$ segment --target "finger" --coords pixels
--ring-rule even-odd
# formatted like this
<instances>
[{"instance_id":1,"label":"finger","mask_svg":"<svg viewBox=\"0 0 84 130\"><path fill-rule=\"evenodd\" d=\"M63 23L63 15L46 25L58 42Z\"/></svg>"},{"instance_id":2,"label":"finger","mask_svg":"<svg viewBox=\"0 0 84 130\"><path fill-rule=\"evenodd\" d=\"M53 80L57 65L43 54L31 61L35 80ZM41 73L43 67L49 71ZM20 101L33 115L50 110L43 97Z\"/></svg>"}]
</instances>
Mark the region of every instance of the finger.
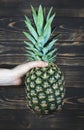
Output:
<instances>
[{"instance_id":1,"label":"finger","mask_svg":"<svg viewBox=\"0 0 84 130\"><path fill-rule=\"evenodd\" d=\"M41 61L34 61L32 62L31 62L20 65L13 69L13 73L15 74L17 78L21 77L26 74L29 70L35 67L44 67L48 66L48 63Z\"/></svg>"},{"instance_id":2,"label":"finger","mask_svg":"<svg viewBox=\"0 0 84 130\"><path fill-rule=\"evenodd\" d=\"M35 62L30 62L29 67L29 69L31 69L35 67L44 67L48 66L48 63L47 62L39 61L33 61Z\"/></svg>"}]
</instances>

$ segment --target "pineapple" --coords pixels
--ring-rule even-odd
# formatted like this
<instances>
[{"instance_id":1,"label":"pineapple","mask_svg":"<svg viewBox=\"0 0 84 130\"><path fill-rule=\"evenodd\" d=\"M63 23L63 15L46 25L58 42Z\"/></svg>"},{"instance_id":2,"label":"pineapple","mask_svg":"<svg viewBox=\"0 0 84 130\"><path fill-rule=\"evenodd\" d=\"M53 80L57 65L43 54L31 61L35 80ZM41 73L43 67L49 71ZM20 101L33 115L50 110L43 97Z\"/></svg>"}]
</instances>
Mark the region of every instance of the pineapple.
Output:
<instances>
[{"instance_id":1,"label":"pineapple","mask_svg":"<svg viewBox=\"0 0 84 130\"><path fill-rule=\"evenodd\" d=\"M27 100L29 108L35 112L35 113L42 114L50 114L57 111L61 109L64 103L63 101L64 97L64 77L61 71L58 67L54 62L56 56L57 50L58 49L54 47L54 45L58 39L57 40L57 36L52 37L53 31L51 27L52 22L55 16L55 14L53 14L51 15L52 10L52 6L46 14L46 10L40 5L37 11L36 11L34 7L32 5L31 8L33 21L32 24L28 16L25 16L25 24L27 28L27 31L23 32L26 37L29 40L24 41L26 49L27 55L28 60L31 61L41 60L49 63L47 67L41 68L34 68L29 71L26 75L25 83L26 87Z\"/></svg>"}]
</instances>

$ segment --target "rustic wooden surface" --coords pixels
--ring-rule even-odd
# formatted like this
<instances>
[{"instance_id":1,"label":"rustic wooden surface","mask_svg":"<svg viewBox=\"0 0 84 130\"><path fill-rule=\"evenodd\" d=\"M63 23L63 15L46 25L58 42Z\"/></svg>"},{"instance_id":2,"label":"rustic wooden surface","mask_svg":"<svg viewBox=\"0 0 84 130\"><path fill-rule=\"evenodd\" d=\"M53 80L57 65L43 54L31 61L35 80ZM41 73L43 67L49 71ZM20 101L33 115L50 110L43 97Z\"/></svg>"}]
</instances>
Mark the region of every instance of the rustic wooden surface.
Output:
<instances>
[{"instance_id":1,"label":"rustic wooden surface","mask_svg":"<svg viewBox=\"0 0 84 130\"><path fill-rule=\"evenodd\" d=\"M66 83L65 88L66 86L65 104L63 110L52 115L40 117L34 114L27 108L27 104L25 94L24 88L25 88L24 84L18 87L11 86L5 87L0 87L0 130L33 130L37 129L38 130L42 130L46 129L51 130L55 129L56 130L84 130L84 4L83 0L61 0L63 1L55 0L51 1L51 0L17 0L0 0L0 67L7 68L11 68L26 61L24 44L23 42L25 38L22 33L26 28L25 29L24 20L24 14L27 14L31 19L30 12L30 4L33 4L36 8L40 4L44 5L48 8L51 6L55 7L53 8L57 13L57 15L53 23L53 28L55 25L56 29L56 33L60 33L59 41L57 42L56 46L60 47L59 48L56 63L60 67L64 74Z\"/></svg>"}]
</instances>

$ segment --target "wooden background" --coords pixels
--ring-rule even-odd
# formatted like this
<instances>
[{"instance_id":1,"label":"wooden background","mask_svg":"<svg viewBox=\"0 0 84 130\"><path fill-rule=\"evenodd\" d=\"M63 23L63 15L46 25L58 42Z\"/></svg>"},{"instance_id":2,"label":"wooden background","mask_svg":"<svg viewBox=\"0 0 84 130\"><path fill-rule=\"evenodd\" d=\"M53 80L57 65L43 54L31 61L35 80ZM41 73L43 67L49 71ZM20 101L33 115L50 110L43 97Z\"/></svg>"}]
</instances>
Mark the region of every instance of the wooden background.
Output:
<instances>
[{"instance_id":1,"label":"wooden background","mask_svg":"<svg viewBox=\"0 0 84 130\"><path fill-rule=\"evenodd\" d=\"M8 87L0 87L0 130L36 130L34 129L42 130L46 129L51 130L55 129L56 130L84 130L84 0L29 0L0 0L0 67L4 67L9 68L13 67L26 61L24 46L23 42L25 38L22 33L26 28L25 29L24 20L24 14L28 15L31 18L30 6L31 4L36 7L40 4L48 8L52 6L53 6L53 10L56 11L57 15L54 20L53 25L57 28L55 33L61 33L58 43L55 45L59 47L56 63L61 69L64 73L66 83L65 88L66 86L65 104L63 110L53 115L43 117L39 117L33 114L28 110L25 95L24 89L24 85L23 85L19 87L12 87L14 86Z\"/></svg>"}]
</instances>

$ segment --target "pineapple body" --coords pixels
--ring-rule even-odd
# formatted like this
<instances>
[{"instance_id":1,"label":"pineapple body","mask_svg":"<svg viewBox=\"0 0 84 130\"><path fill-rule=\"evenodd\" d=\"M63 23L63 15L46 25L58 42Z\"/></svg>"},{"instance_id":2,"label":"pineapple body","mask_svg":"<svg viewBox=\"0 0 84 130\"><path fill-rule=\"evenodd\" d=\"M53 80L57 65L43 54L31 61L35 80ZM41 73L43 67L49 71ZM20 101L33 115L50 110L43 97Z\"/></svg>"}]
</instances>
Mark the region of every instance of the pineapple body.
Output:
<instances>
[{"instance_id":1,"label":"pineapple body","mask_svg":"<svg viewBox=\"0 0 84 130\"><path fill-rule=\"evenodd\" d=\"M34 68L29 71L26 76L26 80L25 85L26 83L26 89L28 105L33 111L39 114L50 114L54 112L56 112L56 111L61 109L63 104L65 103L63 102L64 96L64 75L63 77L62 73L58 67L54 64L50 64L48 67L42 68Z\"/></svg>"}]
</instances>

